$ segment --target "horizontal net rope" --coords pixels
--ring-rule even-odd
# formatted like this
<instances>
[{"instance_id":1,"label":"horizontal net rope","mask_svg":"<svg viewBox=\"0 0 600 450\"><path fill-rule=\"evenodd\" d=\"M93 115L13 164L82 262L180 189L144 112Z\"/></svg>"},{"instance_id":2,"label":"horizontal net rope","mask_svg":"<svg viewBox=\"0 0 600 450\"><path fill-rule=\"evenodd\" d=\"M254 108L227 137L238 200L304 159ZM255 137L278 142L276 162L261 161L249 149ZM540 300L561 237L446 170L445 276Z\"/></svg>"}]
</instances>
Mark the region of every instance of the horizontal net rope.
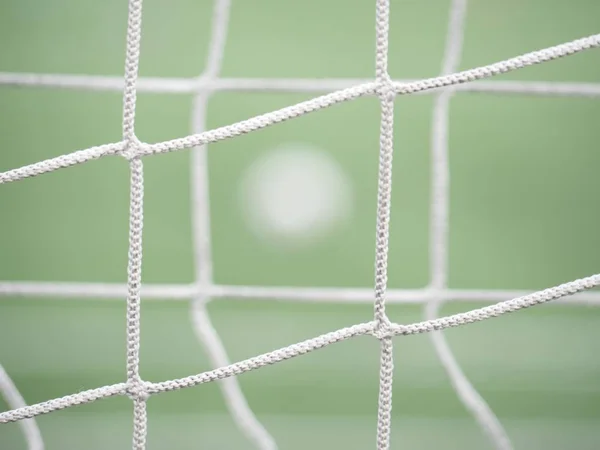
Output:
<instances>
[{"instance_id":1,"label":"horizontal net rope","mask_svg":"<svg viewBox=\"0 0 600 450\"><path fill-rule=\"evenodd\" d=\"M230 125L211 130L198 134L154 144L141 145L141 154L163 153L216 142L256 130L345 101L365 95L375 95L376 83L364 83L285 108ZM397 94L411 94L444 87L448 87L493 76L523 68L527 66L559 58L600 46L600 33L585 38L506 60L498 63L450 75L442 76L414 82L395 84ZM50 159L30 165L0 173L0 184L16 181L85 162L105 156L117 154L122 150L122 142L95 147Z\"/></svg>"},{"instance_id":2,"label":"horizontal net rope","mask_svg":"<svg viewBox=\"0 0 600 450\"><path fill-rule=\"evenodd\" d=\"M146 391L152 394L185 388L237 375L268 365L274 364L324 347L331 344L357 336L377 333L376 322L372 321L345 328L326 334L221 368L184 378L156 383L145 382ZM431 332L478 322L497 317L526 308L543 304L588 289L600 286L600 274L598 274L553 287L528 295L481 308L432 320L403 325L399 324L391 324L387 333L393 336L406 336ZM18 409L0 413L0 423L7 423L37 416L68 407L92 402L100 399L117 395L127 395L127 383L119 383L114 385L89 390Z\"/></svg>"},{"instance_id":3,"label":"horizontal net rope","mask_svg":"<svg viewBox=\"0 0 600 450\"><path fill-rule=\"evenodd\" d=\"M107 77L0 73L0 84L108 90L123 89L123 142L94 147L1 173L0 184L19 180L111 155L125 156L130 166L130 204L127 285L60 283L0 282L0 295L53 295L60 291L74 297L89 297L96 292L105 298L126 297L127 382L85 391L29 406L13 401L12 410L0 413L1 423L32 419L41 414L118 395L128 395L133 402L133 450L145 450L147 435L146 401L151 395L220 380L229 411L240 429L259 449L276 449L275 442L252 413L234 376L292 358L356 336L373 335L381 344L377 450L388 450L390 446L393 372L392 337L432 332L435 346L459 396L499 449L509 449L510 444L497 420L463 375L438 331L477 322L588 290L600 285L600 275L595 275L507 301L447 317L435 318L438 303L459 294L477 301L475 295L483 292L488 300L515 291L473 291L448 289L446 285L447 188L443 176L446 166L444 147L434 142L434 172L441 176L434 176L433 223L430 240L437 244L433 259L431 287L415 290L387 290L393 143L393 111L395 95L436 93L436 117L440 118L432 131L440 143L447 127L447 102L452 94L459 91L598 96L598 85L581 83L467 83L570 55L600 45L600 35L594 35L482 67L454 73L460 52L458 33L462 27L459 7L466 6L462 0L455 0L452 10L447 52L441 76L422 80L393 81L387 71L390 0L376 0L376 75L374 80L360 80L353 85L350 80L236 80L218 79L226 36L230 0L216 0L206 70L199 77L187 79L138 79L141 36L142 0L129 0L125 72L124 80ZM380 147L374 292L360 289L306 289L241 286L215 286L212 281L212 260L210 242L206 145L257 130L366 95L377 95L381 104ZM339 301L374 301L373 321L348 327L242 361L231 364L205 309L206 302L220 297L250 298L254 296L292 300L317 300L320 295ZM168 285L142 286L142 250L144 175L142 156L192 148L192 212L196 281L190 285ZM167 298L191 300L191 315L196 333L206 349L214 368L206 372L174 380L153 383L143 380L140 373L141 298L147 294L149 299L166 293ZM192 135L153 144L141 143L134 132L137 90L195 93L192 117ZM230 125L205 131L206 104L212 91L225 90L335 91L322 96ZM428 320L408 325L392 323L385 313L386 302L426 302ZM19 394L7 374L0 386L5 396ZM597 292L577 296L580 302L594 302ZM35 444L30 429L24 428L31 449Z\"/></svg>"},{"instance_id":4,"label":"horizontal net rope","mask_svg":"<svg viewBox=\"0 0 600 450\"><path fill-rule=\"evenodd\" d=\"M137 91L156 94L192 94L200 92L217 92L222 91L245 92L315 93L326 93L368 83L373 80L367 79L335 78L314 79L306 78L178 78L164 78L142 77L138 79ZM481 93L556 96L578 96L594 98L600 97L600 83L572 82L514 81L496 81L477 81L466 84L455 85L452 89L457 91ZM124 85L123 77L61 74L13 73L0 72L0 85L22 87L31 87L80 90L101 92L105 91L122 92ZM417 82L416 78L415 79L393 80L394 85L403 85ZM432 90L420 92L423 94L432 94Z\"/></svg>"},{"instance_id":5,"label":"horizontal net rope","mask_svg":"<svg viewBox=\"0 0 600 450\"><path fill-rule=\"evenodd\" d=\"M349 304L356 303L372 303L372 288L323 287L319 288L288 286L279 287L261 286L215 285L199 287L193 284L167 285L146 283L142 285L141 292L146 301L186 301L198 295L210 298L247 299L270 300L281 302L309 302ZM80 299L122 301L127 293L127 285L114 283L22 282L0 282L0 299L9 297L54 298L76 298ZM448 302L473 302L477 303L498 302L507 299L526 296L535 291L482 289L454 289L448 288L440 290L429 288L418 289L387 289L386 302L398 304L419 304L435 298ZM579 305L600 306L600 290L575 293L569 297L556 300L552 305Z\"/></svg>"}]
</instances>

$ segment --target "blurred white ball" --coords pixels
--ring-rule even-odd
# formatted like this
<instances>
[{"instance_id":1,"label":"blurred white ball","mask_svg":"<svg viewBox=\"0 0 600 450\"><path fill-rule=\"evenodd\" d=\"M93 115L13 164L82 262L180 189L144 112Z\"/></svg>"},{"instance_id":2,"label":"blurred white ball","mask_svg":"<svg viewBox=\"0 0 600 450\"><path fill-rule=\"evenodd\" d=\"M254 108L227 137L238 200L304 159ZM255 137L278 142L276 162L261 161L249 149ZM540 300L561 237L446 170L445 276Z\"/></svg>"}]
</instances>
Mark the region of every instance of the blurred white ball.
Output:
<instances>
[{"instance_id":1,"label":"blurred white ball","mask_svg":"<svg viewBox=\"0 0 600 450\"><path fill-rule=\"evenodd\" d=\"M348 217L351 211L352 195L351 183L340 165L325 152L309 145L301 144L287 144L263 155L248 168L242 178L240 198L245 217L250 227L259 237L282 244L305 244L327 236Z\"/></svg>"}]
</instances>

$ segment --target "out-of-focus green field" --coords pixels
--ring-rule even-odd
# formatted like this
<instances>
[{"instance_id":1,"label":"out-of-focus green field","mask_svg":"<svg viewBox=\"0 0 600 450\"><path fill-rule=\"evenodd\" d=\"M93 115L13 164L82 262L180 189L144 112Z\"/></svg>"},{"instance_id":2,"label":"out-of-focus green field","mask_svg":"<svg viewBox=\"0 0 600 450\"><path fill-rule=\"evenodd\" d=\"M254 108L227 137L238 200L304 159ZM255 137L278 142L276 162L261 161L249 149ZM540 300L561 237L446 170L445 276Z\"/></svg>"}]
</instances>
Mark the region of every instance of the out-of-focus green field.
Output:
<instances>
[{"instance_id":1,"label":"out-of-focus green field","mask_svg":"<svg viewBox=\"0 0 600 450\"><path fill-rule=\"evenodd\" d=\"M594 99L461 94L452 99L450 127L451 181L450 286L456 288L535 290L596 273L600 264L600 176L600 102ZM209 146L212 233L215 281L223 284L370 287L373 278L379 107L375 98L338 105L255 133ZM518 449L600 449L600 308L548 305L446 332L461 366L504 423ZM125 282L127 257L128 167L122 158L109 158L0 187L0 280ZM315 448L369 449L375 446L378 375L378 342L362 336L238 378L251 406L284 450ZM125 380L125 301L1 298L0 303L0 360L29 404ZM222 75L228 77L372 77L374 72L374 1L331 0L234 0ZM255 237L243 220L238 201L239 181L244 171L258 156L288 142L308 143L331 153L353 181L354 216L323 243L293 249L280 247ZM123 74L127 4L126 0L3 0L0 4L0 72ZM0 171L121 138L121 94L0 86ZM396 339L392 449L485 449L489 445L455 396L426 336ZM420 288L428 283L429 149L433 96L398 97L395 120L395 161L389 284L393 288ZM521 0L473 1L469 5L462 68L470 68L599 32L600 1ZM190 153L185 151L146 159L144 281L150 283L186 283L194 280L190 215ZM208 308L232 360L239 360L371 318L372 306L221 300ZM209 0L145 0L140 76L183 77L199 75L206 57L212 7ZM150 398L148 449L250 449L228 415L216 383ZM209 370L207 358L194 335L186 302L145 302L142 306L142 377L154 382ZM434 77L441 68L449 0L392 1L390 71L394 78ZM113 398L37 418L49 449L127 449L131 443L132 405L128 398ZM191 95L141 94L138 103L138 137L149 143L189 134ZM208 126L217 127L307 99L308 95L249 93L219 93L210 98ZM504 80L600 82L600 56L596 50L500 77ZM26 448L17 424L0 426L0 450ZM389 306L390 317L406 324L423 318L421 306ZM463 311L479 304L446 304L443 314Z\"/></svg>"}]
</instances>

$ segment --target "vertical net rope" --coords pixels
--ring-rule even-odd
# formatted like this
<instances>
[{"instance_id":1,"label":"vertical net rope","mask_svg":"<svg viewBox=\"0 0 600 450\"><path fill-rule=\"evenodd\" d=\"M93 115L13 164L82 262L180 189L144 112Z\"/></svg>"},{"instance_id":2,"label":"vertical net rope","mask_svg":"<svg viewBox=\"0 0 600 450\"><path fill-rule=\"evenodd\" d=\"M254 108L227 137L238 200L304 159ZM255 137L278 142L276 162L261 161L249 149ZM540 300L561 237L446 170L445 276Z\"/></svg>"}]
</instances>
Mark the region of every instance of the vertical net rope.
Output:
<instances>
[{"instance_id":1,"label":"vertical net rope","mask_svg":"<svg viewBox=\"0 0 600 450\"><path fill-rule=\"evenodd\" d=\"M123 141L125 145L123 155L129 160L130 170L130 206L129 231L127 317L127 393L133 401L133 450L145 450L147 430L147 393L139 372L140 358L141 297L142 263L143 205L144 188L143 162L137 153L140 144L135 134L136 84L139 67L142 15L142 0L129 0L129 7L125 69L125 85L123 97Z\"/></svg>"},{"instance_id":2,"label":"vertical net rope","mask_svg":"<svg viewBox=\"0 0 600 450\"><path fill-rule=\"evenodd\" d=\"M213 284L211 248L207 145L195 147L191 153L191 186L193 235L196 281L199 293L195 295L191 303L191 315L195 333L205 349L213 367L217 368L231 364L225 348L209 317L206 304L211 298L202 292ZM250 408L235 376L221 380L220 386L228 410L240 431L260 450L276 450L277 446L274 440L258 420ZM231 4L231 0L217 0L215 4L208 53L204 71L200 79L211 81L218 78L224 55ZM202 133L206 126L206 114L210 93L204 89L199 89L193 100L192 121L191 128L194 133Z\"/></svg>"},{"instance_id":3,"label":"vertical net rope","mask_svg":"<svg viewBox=\"0 0 600 450\"><path fill-rule=\"evenodd\" d=\"M380 369L377 432L377 450L388 450L390 443L392 399L393 369L393 347L392 338L388 333L390 322L385 310L385 300L387 284L390 212L391 208L394 108L395 91L388 70L389 25L390 7L389 0L377 0L376 17L376 83L381 112L380 127L379 177L378 186L375 264L375 293L374 316L376 327L380 341Z\"/></svg>"},{"instance_id":4,"label":"vertical net rope","mask_svg":"<svg viewBox=\"0 0 600 450\"><path fill-rule=\"evenodd\" d=\"M551 301L600 305L600 293L588 290L600 286L600 273L536 292L450 289L447 285L448 267L449 190L448 137L449 101L459 91L541 95L600 97L600 85L587 83L471 82L555 59L600 46L600 33L478 68L457 72L461 51L467 0L452 1L445 53L441 76L422 80L393 81L388 72L390 0L376 0L376 39L375 80L312 80L222 79L219 75L224 53L231 0L216 0L208 56L203 74L192 79L138 78L143 0L129 0L125 72L124 78L68 75L0 73L0 85L10 85L123 91L123 140L93 147L0 173L0 184L14 182L112 155L122 155L130 166L130 204L127 285L79 283L0 282L0 296L126 299L126 329L127 333L126 382L92 389L28 406L4 368L0 365L0 390L12 410L0 412L0 423L20 422L29 450L43 450L43 440L34 420L36 416L114 396L129 396L133 402L133 450L146 448L147 424L146 400L152 395L219 381L228 410L239 429L260 450L275 450L277 445L252 412L236 380L237 375L301 355L356 336L371 335L380 340L380 381L377 427L377 450L386 450L390 447L393 368L393 337L430 333L435 350L458 396L497 449L511 450L511 442L495 415L466 378L440 331L484 320ZM214 285L212 271L207 145L266 127L369 94L379 97L381 108L374 291L367 289L313 288ZM387 290L387 269L392 183L394 100L397 95L432 93L436 95L431 141L432 161L432 182L430 248L431 263L429 287L415 290ZM208 315L205 303L222 297L276 299L293 301L374 302L374 320L342 329L232 364ZM143 156L191 149L191 185L195 280L191 285L142 285ZM189 300L193 327L214 368L196 375L155 383L142 380L140 372L141 299ZM148 92L193 93L192 135L154 144L141 143L134 132L137 89ZM223 90L306 92L335 91L325 95L217 129L206 130L206 110L211 93ZM427 320L407 325L393 323L386 314L386 303L424 303ZM438 319L440 303L457 300L500 302L492 305Z\"/></svg>"},{"instance_id":5,"label":"vertical net rope","mask_svg":"<svg viewBox=\"0 0 600 450\"><path fill-rule=\"evenodd\" d=\"M432 180L430 210L430 288L433 293L442 292L447 288L448 268L449 203L450 189L449 146L449 105L454 91L449 90L438 94L434 104L431 137ZM512 450L512 445L507 433L494 413L467 378L453 354L442 332L436 332L430 334L434 349L459 399L476 421L493 446L498 450ZM453 0L451 4L445 51L442 66L442 75L450 74L458 70L463 42L468 0ZM425 312L426 319L431 320L437 316L443 299L434 297L426 303Z\"/></svg>"}]
</instances>

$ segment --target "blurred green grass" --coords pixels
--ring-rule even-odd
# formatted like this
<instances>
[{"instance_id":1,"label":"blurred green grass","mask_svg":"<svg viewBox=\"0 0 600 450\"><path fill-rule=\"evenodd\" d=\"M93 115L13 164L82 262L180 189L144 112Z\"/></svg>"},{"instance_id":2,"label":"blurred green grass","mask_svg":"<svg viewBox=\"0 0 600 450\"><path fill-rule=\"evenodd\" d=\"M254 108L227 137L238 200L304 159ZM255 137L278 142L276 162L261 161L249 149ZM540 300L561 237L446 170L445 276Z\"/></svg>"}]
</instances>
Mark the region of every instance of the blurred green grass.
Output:
<instances>
[{"instance_id":1,"label":"blurred green grass","mask_svg":"<svg viewBox=\"0 0 600 450\"><path fill-rule=\"evenodd\" d=\"M594 273L600 263L599 211L596 204L600 104L596 100L462 94L452 99L450 124L451 186L450 285L455 288L538 289ZM344 104L209 147L211 213L215 282L228 284L367 287L372 286L379 115L377 101L371 98ZM600 443L599 313L594 307L543 307L446 333L462 367L505 424L519 449L595 449ZM127 251L128 175L125 160L106 159L0 187L0 280L125 282ZM363 337L239 377L250 404L285 449L320 447L371 448L375 443L378 370L378 342ZM1 298L0 305L0 360L30 404L125 379L125 308L123 302ZM227 77L371 77L373 72L374 8L371 1L349 5L341 0L292 2L234 1L223 70ZM257 239L243 222L237 196L241 174L258 156L288 142L307 142L332 154L352 180L355 199L353 219L327 241L291 252ZM0 71L122 75L127 2L5 0L0 6ZM0 87L0 171L120 138L121 94ZM398 97L395 120L395 161L389 286L416 289L428 283L429 142L433 97ZM482 449L488 445L455 397L426 336L397 339L392 448ZM598 2L580 0L569 6L559 0L470 2L462 68L473 67L597 32ZM369 320L372 306L224 300L209 304L209 310L232 360L239 360L351 324ZM144 282L183 283L193 281L188 151L145 159ZM202 71L213 2L145 0L141 76L194 76ZM249 448L226 414L217 384L152 397L149 403L149 448ZM142 313L142 376L154 382L209 370L209 363L192 330L187 303L145 302ZM396 78L435 76L441 65L449 1L392 1L390 72ZM117 397L38 418L49 449L129 448L131 437L131 401ZM137 127L139 138L150 143L189 134L191 96L139 94ZM207 123L211 129L310 98L302 94L221 93L212 96ZM597 50L502 76L504 80L600 81ZM25 448L16 423L0 427L0 449ZM406 324L424 316L419 306L390 306L390 317ZM464 311L476 304L445 305L443 314Z\"/></svg>"}]
</instances>

